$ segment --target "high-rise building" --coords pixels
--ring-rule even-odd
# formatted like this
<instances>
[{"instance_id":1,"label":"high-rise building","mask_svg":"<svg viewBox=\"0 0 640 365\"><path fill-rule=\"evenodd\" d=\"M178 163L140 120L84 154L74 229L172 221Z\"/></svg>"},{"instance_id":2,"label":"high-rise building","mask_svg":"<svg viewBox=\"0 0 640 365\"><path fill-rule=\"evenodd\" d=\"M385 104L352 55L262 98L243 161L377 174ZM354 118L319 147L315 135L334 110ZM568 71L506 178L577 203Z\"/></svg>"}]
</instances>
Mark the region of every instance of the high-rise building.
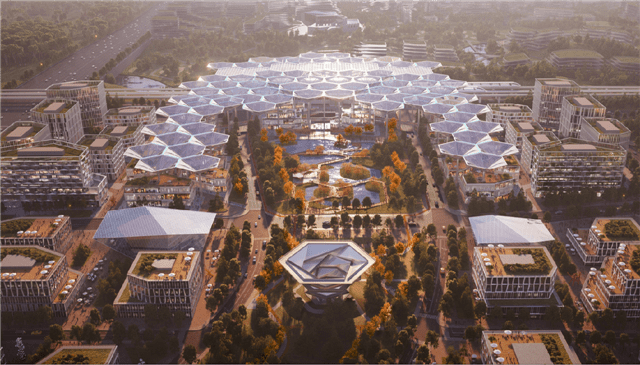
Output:
<instances>
[{"instance_id":1,"label":"high-rise building","mask_svg":"<svg viewBox=\"0 0 640 365\"><path fill-rule=\"evenodd\" d=\"M128 273L127 277L114 302L114 306L118 317L129 317L140 318L144 317L145 306L151 304L160 307L168 307L172 313L182 311L190 318L194 315L203 284L203 264L200 251L195 250L191 251L147 251L138 253Z\"/></svg>"},{"instance_id":2,"label":"high-rise building","mask_svg":"<svg viewBox=\"0 0 640 365\"><path fill-rule=\"evenodd\" d=\"M580 191L588 188L600 192L610 188L616 188L621 186L627 153L625 149L618 145L586 141L572 138L562 139L559 143L548 143L538 148L538 153L532 156L531 179L531 188L535 196L539 197L548 192L557 192Z\"/></svg>"},{"instance_id":3,"label":"high-rise building","mask_svg":"<svg viewBox=\"0 0 640 365\"><path fill-rule=\"evenodd\" d=\"M72 228L70 218L66 216L59 216L56 218L36 218L32 219L26 218L19 218L3 221L8 226L16 229L5 229L1 232L0 243L3 247L12 246L38 246L59 252L65 254L67 250L72 242L71 238Z\"/></svg>"},{"instance_id":4,"label":"high-rise building","mask_svg":"<svg viewBox=\"0 0 640 365\"><path fill-rule=\"evenodd\" d=\"M3 147L0 151L3 177L0 181L3 200L6 204L18 206L24 202L42 204L54 203L60 200L65 200L69 203L77 203L91 207L100 207L106 200L106 176L93 173L89 152L87 147L56 140L46 140L28 145Z\"/></svg>"},{"instance_id":5,"label":"high-rise building","mask_svg":"<svg viewBox=\"0 0 640 365\"><path fill-rule=\"evenodd\" d=\"M604 118L606 114L606 109L600 102L590 95L581 95L579 96L568 96L563 99L561 109L559 129L559 138L565 138L569 137L574 138L578 138L580 134L581 119L584 117L595 117Z\"/></svg>"},{"instance_id":6,"label":"high-rise building","mask_svg":"<svg viewBox=\"0 0 640 365\"><path fill-rule=\"evenodd\" d=\"M102 134L98 135L86 135L78 144L88 147L91 164L94 173L106 176L110 182L116 181L124 171L125 167L124 158L124 153L125 149L122 142L121 138Z\"/></svg>"},{"instance_id":7,"label":"high-rise building","mask_svg":"<svg viewBox=\"0 0 640 365\"><path fill-rule=\"evenodd\" d=\"M616 119L595 117L587 118L583 117L581 118L580 139L590 141L617 144L628 150L629 148L630 138L631 132L626 126Z\"/></svg>"},{"instance_id":8,"label":"high-rise building","mask_svg":"<svg viewBox=\"0 0 640 365\"><path fill-rule=\"evenodd\" d=\"M108 126L99 134L101 135L120 138L122 142L123 151L126 151L128 148L140 145L145 142L144 136L141 131L144 127L141 123L140 125L133 125L129 126L125 125L115 126Z\"/></svg>"},{"instance_id":9,"label":"high-rise building","mask_svg":"<svg viewBox=\"0 0 640 365\"><path fill-rule=\"evenodd\" d=\"M536 134L543 132L543 128L536 122L523 122L509 121L506 128L505 137L505 142L515 145L521 152L522 150L523 139L525 139Z\"/></svg>"},{"instance_id":10,"label":"high-rise building","mask_svg":"<svg viewBox=\"0 0 640 365\"><path fill-rule=\"evenodd\" d=\"M1 271L2 312L35 312L42 306L50 306L55 317L68 317L71 307L75 304L77 295L84 281L84 275L80 272L70 269L65 255L48 249L36 246L22 246L18 247L4 247L0 250L2 254Z\"/></svg>"},{"instance_id":11,"label":"high-rise building","mask_svg":"<svg viewBox=\"0 0 640 365\"><path fill-rule=\"evenodd\" d=\"M93 127L97 127L102 128L104 125L103 120L103 116L107 111L106 95L103 80L84 80L80 81L73 81L54 84L50 86L46 89L46 98L75 100L79 103L81 111L82 124L84 128Z\"/></svg>"},{"instance_id":12,"label":"high-rise building","mask_svg":"<svg viewBox=\"0 0 640 365\"><path fill-rule=\"evenodd\" d=\"M563 97L580 95L580 88L578 84L571 80L555 78L547 78L545 79L536 79L534 88L533 103L532 111L534 120L540 123L544 127L554 130L558 129L560 121L560 115Z\"/></svg>"},{"instance_id":13,"label":"high-rise building","mask_svg":"<svg viewBox=\"0 0 640 365\"><path fill-rule=\"evenodd\" d=\"M520 162L526 173L530 175L533 161L538 158L537 157L541 148L548 144L559 144L560 141L553 132L539 132L537 133L522 139L522 145Z\"/></svg>"},{"instance_id":14,"label":"high-rise building","mask_svg":"<svg viewBox=\"0 0 640 365\"><path fill-rule=\"evenodd\" d=\"M45 99L35 106L30 113L33 119L37 122L47 125L51 134L54 139L58 139L72 143L76 143L83 137L83 126L81 116L81 109L79 103L73 100L57 99Z\"/></svg>"}]
</instances>

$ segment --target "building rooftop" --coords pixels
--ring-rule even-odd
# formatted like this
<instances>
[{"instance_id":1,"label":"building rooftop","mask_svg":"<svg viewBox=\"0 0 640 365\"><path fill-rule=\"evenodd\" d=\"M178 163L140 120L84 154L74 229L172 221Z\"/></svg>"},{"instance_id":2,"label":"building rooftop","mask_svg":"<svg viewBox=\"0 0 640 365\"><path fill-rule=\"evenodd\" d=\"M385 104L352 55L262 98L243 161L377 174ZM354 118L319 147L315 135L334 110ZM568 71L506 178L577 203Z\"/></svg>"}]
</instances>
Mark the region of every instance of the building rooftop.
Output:
<instances>
[{"instance_id":1,"label":"building rooftop","mask_svg":"<svg viewBox=\"0 0 640 365\"><path fill-rule=\"evenodd\" d=\"M7 140L11 141L12 140L23 139L31 135L35 128L31 127L25 126L23 127L18 127L16 128L11 132L7 134L6 139Z\"/></svg>"},{"instance_id":2,"label":"building rooftop","mask_svg":"<svg viewBox=\"0 0 640 365\"><path fill-rule=\"evenodd\" d=\"M80 147L73 144L49 140L37 144L33 147L28 147L24 148L14 147L6 148L2 150L2 158L9 157L35 157L39 158L52 157L70 157L79 156L85 151Z\"/></svg>"},{"instance_id":3,"label":"building rooftop","mask_svg":"<svg viewBox=\"0 0 640 365\"><path fill-rule=\"evenodd\" d=\"M613 151L622 152L627 151L621 146L614 144L598 142L593 142L572 138L566 138L559 141L562 143L557 144L542 146L540 150L542 152L593 152L598 151L605 152L603 151L615 152Z\"/></svg>"},{"instance_id":4,"label":"building rooftop","mask_svg":"<svg viewBox=\"0 0 640 365\"><path fill-rule=\"evenodd\" d=\"M598 150L595 146L588 144L564 144L560 147L562 151L573 152L594 151Z\"/></svg>"},{"instance_id":5,"label":"building rooftop","mask_svg":"<svg viewBox=\"0 0 640 365\"><path fill-rule=\"evenodd\" d=\"M597 52L585 49L566 49L564 50L558 50L551 53L558 58L565 59L602 59L603 56Z\"/></svg>"},{"instance_id":6,"label":"building rooftop","mask_svg":"<svg viewBox=\"0 0 640 365\"><path fill-rule=\"evenodd\" d=\"M35 246L13 246L6 248L1 248L2 260L0 264L0 269L2 273L2 280L46 280L51 274L62 258L60 254L50 250Z\"/></svg>"},{"instance_id":7,"label":"building rooftop","mask_svg":"<svg viewBox=\"0 0 640 365\"><path fill-rule=\"evenodd\" d=\"M1 237L38 237L42 238L46 237L50 237L54 235L63 223L70 219L69 217L63 216L56 218L47 218L25 219L15 219L4 221L2 223L2 228ZM29 228L15 232L11 229L6 229L7 225L22 226Z\"/></svg>"},{"instance_id":8,"label":"building rooftop","mask_svg":"<svg viewBox=\"0 0 640 365\"><path fill-rule=\"evenodd\" d=\"M591 117L589 118L584 118L586 122L590 124L598 133L605 134L617 134L628 133L630 129L616 119L612 118Z\"/></svg>"},{"instance_id":9,"label":"building rooftop","mask_svg":"<svg viewBox=\"0 0 640 365\"><path fill-rule=\"evenodd\" d=\"M475 249L480 255L484 264L484 270L493 276L514 276L518 275L529 276L545 276L549 274L555 266L546 249L534 247L520 247L516 248L506 247L476 247Z\"/></svg>"},{"instance_id":10,"label":"building rooftop","mask_svg":"<svg viewBox=\"0 0 640 365\"><path fill-rule=\"evenodd\" d=\"M599 239L603 241L640 241L640 227L636 221L630 218L621 218L617 219L607 218L596 218L592 224L594 232L598 234Z\"/></svg>"},{"instance_id":11,"label":"building rooftop","mask_svg":"<svg viewBox=\"0 0 640 365\"><path fill-rule=\"evenodd\" d=\"M560 364L580 364L578 357L568 344L559 330L540 331L536 330L534 331L512 331L511 334L505 334L504 331L483 331L484 342L489 352L500 351L499 355L490 355L496 358L500 357L504 359L504 364L547 364L551 365L555 363ZM496 343L496 347L489 346L492 343ZM549 343L548 348L545 342Z\"/></svg>"},{"instance_id":12,"label":"building rooftop","mask_svg":"<svg viewBox=\"0 0 640 365\"><path fill-rule=\"evenodd\" d=\"M481 245L494 244L525 244L549 242L555 240L541 220L494 215L477 216L469 218L472 230L477 244Z\"/></svg>"},{"instance_id":13,"label":"building rooftop","mask_svg":"<svg viewBox=\"0 0 640 365\"><path fill-rule=\"evenodd\" d=\"M17 140L26 138L33 137L45 127L45 125L40 123L28 121L17 121L10 126L4 129L1 133L1 142L8 141ZM30 129L30 133L25 132Z\"/></svg>"},{"instance_id":14,"label":"building rooftop","mask_svg":"<svg viewBox=\"0 0 640 365\"><path fill-rule=\"evenodd\" d=\"M549 353L544 343L513 343L512 347L519 364L547 364L551 365L554 364L549 355Z\"/></svg>"},{"instance_id":15,"label":"building rooftop","mask_svg":"<svg viewBox=\"0 0 640 365\"><path fill-rule=\"evenodd\" d=\"M189 186L192 181L188 179L166 174L161 174L163 175L147 176L141 177L127 181L126 186Z\"/></svg>"},{"instance_id":16,"label":"building rooftop","mask_svg":"<svg viewBox=\"0 0 640 365\"><path fill-rule=\"evenodd\" d=\"M50 355L41 360L38 364L49 364L72 363L77 363L75 357L81 355L88 364L107 364L112 362L112 358L116 355L117 349L117 345L93 345L89 346L85 345L79 346L72 346L64 345L57 349Z\"/></svg>"},{"instance_id":17,"label":"building rooftop","mask_svg":"<svg viewBox=\"0 0 640 365\"><path fill-rule=\"evenodd\" d=\"M125 106L127 107L115 108L109 109L107 113L108 116L117 115L133 115L141 113L148 113L152 111L154 107L148 106Z\"/></svg>"},{"instance_id":18,"label":"building rooftop","mask_svg":"<svg viewBox=\"0 0 640 365\"><path fill-rule=\"evenodd\" d=\"M31 110L40 113L53 113L64 114L78 102L73 100L49 99L45 99L42 101Z\"/></svg>"},{"instance_id":19,"label":"building rooftop","mask_svg":"<svg viewBox=\"0 0 640 365\"><path fill-rule=\"evenodd\" d=\"M576 105L584 108L593 107L593 103L590 102L587 98L583 97L573 97L573 100ZM571 99L571 97L568 98Z\"/></svg>"},{"instance_id":20,"label":"building rooftop","mask_svg":"<svg viewBox=\"0 0 640 365\"><path fill-rule=\"evenodd\" d=\"M129 274L135 275L150 281L169 280L187 280L191 271L194 266L200 252L195 250L190 252L171 251L161 252L151 252L139 253L133 263Z\"/></svg>"},{"instance_id":21,"label":"building rooftop","mask_svg":"<svg viewBox=\"0 0 640 365\"><path fill-rule=\"evenodd\" d=\"M544 78L540 79L535 79L543 85L555 87L580 87L577 83L572 80L557 78Z\"/></svg>"}]
</instances>

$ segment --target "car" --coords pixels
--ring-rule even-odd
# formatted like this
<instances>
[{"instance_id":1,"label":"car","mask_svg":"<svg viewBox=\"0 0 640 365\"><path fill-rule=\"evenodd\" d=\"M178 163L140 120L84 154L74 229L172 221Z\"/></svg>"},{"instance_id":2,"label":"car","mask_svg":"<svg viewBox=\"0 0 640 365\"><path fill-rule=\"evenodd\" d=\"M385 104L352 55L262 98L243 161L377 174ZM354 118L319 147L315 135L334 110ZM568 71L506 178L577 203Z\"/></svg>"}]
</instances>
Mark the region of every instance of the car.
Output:
<instances>
[{"instance_id":1,"label":"car","mask_svg":"<svg viewBox=\"0 0 640 365\"><path fill-rule=\"evenodd\" d=\"M255 249L255 254L258 254L258 249Z\"/></svg>"},{"instance_id":2,"label":"car","mask_svg":"<svg viewBox=\"0 0 640 365\"><path fill-rule=\"evenodd\" d=\"M256 256L254 256L252 261L254 265L255 264L256 264L257 259Z\"/></svg>"},{"instance_id":3,"label":"car","mask_svg":"<svg viewBox=\"0 0 640 365\"><path fill-rule=\"evenodd\" d=\"M243 276L245 279L248 277L248 273L246 271Z\"/></svg>"},{"instance_id":4,"label":"car","mask_svg":"<svg viewBox=\"0 0 640 365\"><path fill-rule=\"evenodd\" d=\"M255 227L257 228L257 222L258 221L254 222Z\"/></svg>"},{"instance_id":5,"label":"car","mask_svg":"<svg viewBox=\"0 0 640 365\"><path fill-rule=\"evenodd\" d=\"M263 249L266 248L267 241L265 240L264 239L262 245Z\"/></svg>"},{"instance_id":6,"label":"car","mask_svg":"<svg viewBox=\"0 0 640 365\"><path fill-rule=\"evenodd\" d=\"M261 215L260 216L259 214L258 219L261 219Z\"/></svg>"},{"instance_id":7,"label":"car","mask_svg":"<svg viewBox=\"0 0 640 365\"><path fill-rule=\"evenodd\" d=\"M435 207L438 208L439 208L439 203L437 202L435 202Z\"/></svg>"},{"instance_id":8,"label":"car","mask_svg":"<svg viewBox=\"0 0 640 365\"><path fill-rule=\"evenodd\" d=\"M437 187L437 186L435 182L431 185L435 188Z\"/></svg>"},{"instance_id":9,"label":"car","mask_svg":"<svg viewBox=\"0 0 640 365\"><path fill-rule=\"evenodd\" d=\"M325 221L322 223L322 227L325 228L330 228L331 226L331 225L329 221Z\"/></svg>"},{"instance_id":10,"label":"car","mask_svg":"<svg viewBox=\"0 0 640 365\"><path fill-rule=\"evenodd\" d=\"M442 267L441 266L440 271L441 276L444 276L446 272L444 267Z\"/></svg>"}]
</instances>

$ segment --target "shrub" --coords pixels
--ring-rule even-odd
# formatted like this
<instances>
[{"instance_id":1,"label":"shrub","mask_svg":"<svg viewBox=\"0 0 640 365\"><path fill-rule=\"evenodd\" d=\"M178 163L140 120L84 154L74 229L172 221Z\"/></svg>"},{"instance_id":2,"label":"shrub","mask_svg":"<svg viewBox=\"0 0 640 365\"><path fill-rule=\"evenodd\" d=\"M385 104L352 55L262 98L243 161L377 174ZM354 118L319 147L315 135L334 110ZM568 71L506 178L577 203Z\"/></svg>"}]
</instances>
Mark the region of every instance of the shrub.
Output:
<instances>
[{"instance_id":1,"label":"shrub","mask_svg":"<svg viewBox=\"0 0 640 365\"><path fill-rule=\"evenodd\" d=\"M513 249L512 252L517 255L523 254L529 254L533 256L534 264L525 265L519 264L509 264L503 266L507 274L515 275L532 274L547 275L551 269L551 265L543 250L539 249Z\"/></svg>"},{"instance_id":2,"label":"shrub","mask_svg":"<svg viewBox=\"0 0 640 365\"><path fill-rule=\"evenodd\" d=\"M607 223L606 222L604 229L606 236L610 239L638 240L639 238L638 233L629 221L623 220L613 220Z\"/></svg>"},{"instance_id":3,"label":"shrub","mask_svg":"<svg viewBox=\"0 0 640 365\"><path fill-rule=\"evenodd\" d=\"M360 180L365 179L370 177L370 171L366 168L362 166L349 163L343 163L340 170L340 175L345 178L348 178L354 180Z\"/></svg>"}]
</instances>

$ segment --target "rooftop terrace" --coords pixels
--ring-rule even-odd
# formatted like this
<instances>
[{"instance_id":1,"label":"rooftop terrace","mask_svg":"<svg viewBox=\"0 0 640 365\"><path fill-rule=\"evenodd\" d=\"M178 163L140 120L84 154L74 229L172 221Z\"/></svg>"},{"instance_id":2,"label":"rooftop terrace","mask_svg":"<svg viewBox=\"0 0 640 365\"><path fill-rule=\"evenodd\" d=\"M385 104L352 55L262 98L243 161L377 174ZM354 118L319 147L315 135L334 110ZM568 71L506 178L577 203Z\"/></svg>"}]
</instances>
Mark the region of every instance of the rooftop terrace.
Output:
<instances>
[{"instance_id":1,"label":"rooftop terrace","mask_svg":"<svg viewBox=\"0 0 640 365\"><path fill-rule=\"evenodd\" d=\"M134 261L133 266L132 274L143 278L147 280L157 281L158 280L168 280L171 278L178 280L186 280L193 265L189 262L194 262L200 253L196 251L190 252L166 252L146 253L140 254L138 258Z\"/></svg>"},{"instance_id":2,"label":"rooftop terrace","mask_svg":"<svg viewBox=\"0 0 640 365\"><path fill-rule=\"evenodd\" d=\"M109 359L110 355L117 347L113 345L107 346L100 345L96 346L64 346L45 359L40 363L45 364L78 363L99 364L105 364Z\"/></svg>"},{"instance_id":3,"label":"rooftop terrace","mask_svg":"<svg viewBox=\"0 0 640 365\"><path fill-rule=\"evenodd\" d=\"M53 268L58 264L62 257L61 255L49 250L45 250L37 247L15 247L1 249L2 262L0 268L2 275L2 280L45 280L50 276ZM13 262L19 267L9 267ZM29 262L31 260L23 260L24 257L35 261ZM10 261L5 262L8 256ZM50 264L51 260L55 262ZM11 274L17 274L12 277Z\"/></svg>"},{"instance_id":4,"label":"rooftop terrace","mask_svg":"<svg viewBox=\"0 0 640 365\"><path fill-rule=\"evenodd\" d=\"M7 141L7 137L15 130L18 128L33 128L29 134L21 137L21 139L27 138L31 138L33 137L44 128L44 124L33 122L16 122L4 130L2 132L0 139L3 142Z\"/></svg>"},{"instance_id":5,"label":"rooftop terrace","mask_svg":"<svg viewBox=\"0 0 640 365\"><path fill-rule=\"evenodd\" d=\"M599 239L603 241L640 241L640 227L633 219L620 219L598 218L593 222L592 226L595 226L594 232L598 234Z\"/></svg>"},{"instance_id":6,"label":"rooftop terrace","mask_svg":"<svg viewBox=\"0 0 640 365\"><path fill-rule=\"evenodd\" d=\"M192 183L190 179L182 178L172 175L162 174L163 175L146 176L130 180L124 185L128 186L188 186Z\"/></svg>"},{"instance_id":7,"label":"rooftop terrace","mask_svg":"<svg viewBox=\"0 0 640 365\"><path fill-rule=\"evenodd\" d=\"M551 53L559 58L564 59L600 59L604 57L597 52L591 50L583 49L567 49L563 50L558 50Z\"/></svg>"},{"instance_id":8,"label":"rooftop terrace","mask_svg":"<svg viewBox=\"0 0 640 365\"><path fill-rule=\"evenodd\" d=\"M487 344L492 343L497 343L496 349L500 351L500 357L505 359L504 364L529 364L538 362L542 363L546 363L550 360L545 361L543 357L549 357L552 362L556 364L568 364L579 363L578 359L571 356L566 344L559 331L551 331L547 332L539 331L527 331L523 332L517 331L509 335L495 331L486 331L482 334L488 339ZM540 348L535 344L544 344L545 348ZM537 359L532 362L530 358L531 354ZM495 350L491 346L490 351Z\"/></svg>"},{"instance_id":9,"label":"rooftop terrace","mask_svg":"<svg viewBox=\"0 0 640 365\"><path fill-rule=\"evenodd\" d=\"M2 157L12 157L29 158L70 157L76 157L81 155L84 151L83 149L79 148L68 147L64 145L55 143L49 143L32 147L12 148L8 148L2 151ZM60 149L64 152L60 156L48 153L46 149ZM19 151L26 151L31 152L27 155L22 152L19 157Z\"/></svg>"},{"instance_id":10,"label":"rooftop terrace","mask_svg":"<svg viewBox=\"0 0 640 365\"><path fill-rule=\"evenodd\" d=\"M552 263L550 258L543 248L504 248L476 247L485 265L484 269L488 271L489 275L502 276L514 276L518 275L531 276L545 276L549 274L554 265Z\"/></svg>"},{"instance_id":11,"label":"rooftop terrace","mask_svg":"<svg viewBox=\"0 0 640 365\"><path fill-rule=\"evenodd\" d=\"M2 237L48 237L53 236L60 227L60 225L70 218L68 217L64 217L60 218L48 218L26 219L19 219L2 222ZM16 228L21 227L17 232L14 228ZM24 230L23 227L29 227ZM18 232L23 232L19 234Z\"/></svg>"}]
</instances>

